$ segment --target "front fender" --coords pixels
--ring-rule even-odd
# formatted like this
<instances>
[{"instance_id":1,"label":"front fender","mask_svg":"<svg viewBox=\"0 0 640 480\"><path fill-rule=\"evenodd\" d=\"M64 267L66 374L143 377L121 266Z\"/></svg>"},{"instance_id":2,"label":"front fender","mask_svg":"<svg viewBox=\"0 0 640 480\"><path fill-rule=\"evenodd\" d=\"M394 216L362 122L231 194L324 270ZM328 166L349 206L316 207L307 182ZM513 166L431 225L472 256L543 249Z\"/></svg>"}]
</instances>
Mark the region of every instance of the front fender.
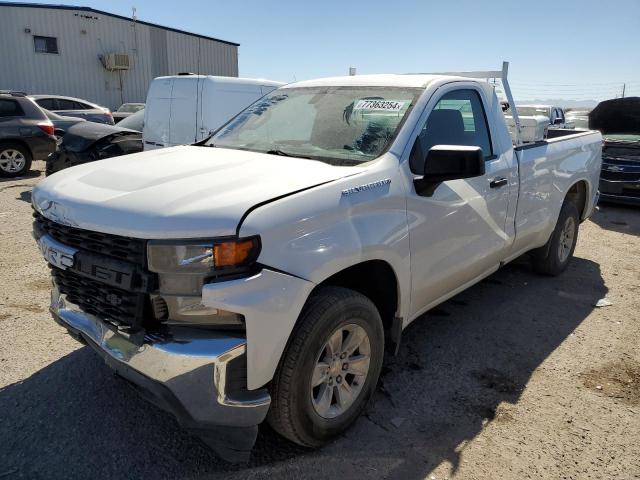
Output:
<instances>
[{"instance_id":1,"label":"front fender","mask_svg":"<svg viewBox=\"0 0 640 480\"><path fill-rule=\"evenodd\" d=\"M406 209L406 181L400 173L396 157L388 154L360 173L340 179L270 203L251 212L240 227L239 236L260 235L262 247L258 262L264 265L319 284L334 274L354 265L370 260L382 260L390 265L399 283L399 316L405 316L409 306L410 276L410 258L408 228Z\"/></svg>"},{"instance_id":2,"label":"front fender","mask_svg":"<svg viewBox=\"0 0 640 480\"><path fill-rule=\"evenodd\" d=\"M315 286L336 273L367 260L383 260L391 266L398 281L399 316L407 318L410 298L410 262L408 228L406 212L406 187L395 156L388 154L359 173L268 203L250 212L237 231L241 237L260 235L262 247L258 261L273 280L279 275L280 287L268 288L260 297L289 307L280 311L255 304L255 319L245 315L247 331L248 381L249 388L259 388L271 379L305 301ZM212 286L206 286L203 296L205 303L232 311L242 311L214 300ZM236 303L244 301L239 293Z\"/></svg>"}]
</instances>

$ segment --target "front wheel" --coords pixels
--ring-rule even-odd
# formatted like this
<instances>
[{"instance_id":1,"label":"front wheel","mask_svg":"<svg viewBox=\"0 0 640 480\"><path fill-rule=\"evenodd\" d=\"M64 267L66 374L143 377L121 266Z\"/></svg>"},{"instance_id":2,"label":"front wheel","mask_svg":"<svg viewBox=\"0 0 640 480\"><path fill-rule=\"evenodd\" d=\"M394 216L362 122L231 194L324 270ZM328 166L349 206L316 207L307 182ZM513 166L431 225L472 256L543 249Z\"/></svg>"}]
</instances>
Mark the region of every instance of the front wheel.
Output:
<instances>
[{"instance_id":1,"label":"front wheel","mask_svg":"<svg viewBox=\"0 0 640 480\"><path fill-rule=\"evenodd\" d=\"M579 213L574 203L570 201L566 201L563 205L555 228L548 242L542 247L531 252L532 265L535 271L542 274L549 275L558 275L564 271L572 258L577 242L579 223Z\"/></svg>"},{"instance_id":2,"label":"front wheel","mask_svg":"<svg viewBox=\"0 0 640 480\"><path fill-rule=\"evenodd\" d=\"M381 318L374 304L367 297L349 289L334 287L325 287L312 294L304 308L273 380L271 390L272 402L268 420L272 427L283 436L303 446L318 447L346 430L357 418L365 408L374 391L381 371L384 349L384 336Z\"/></svg>"}]
</instances>

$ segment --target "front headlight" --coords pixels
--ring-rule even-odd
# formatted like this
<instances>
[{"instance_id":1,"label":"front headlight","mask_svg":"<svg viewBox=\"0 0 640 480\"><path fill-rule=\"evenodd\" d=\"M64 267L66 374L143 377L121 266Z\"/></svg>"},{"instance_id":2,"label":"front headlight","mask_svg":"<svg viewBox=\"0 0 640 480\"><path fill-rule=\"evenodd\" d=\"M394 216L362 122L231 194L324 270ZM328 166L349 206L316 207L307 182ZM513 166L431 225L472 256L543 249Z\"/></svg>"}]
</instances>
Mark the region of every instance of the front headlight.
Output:
<instances>
[{"instance_id":1,"label":"front headlight","mask_svg":"<svg viewBox=\"0 0 640 480\"><path fill-rule=\"evenodd\" d=\"M213 275L227 271L248 267L254 263L260 251L260 242L258 236L240 239L225 239L206 241L149 241L148 246L148 269L157 273L169 273L203 275Z\"/></svg>"}]
</instances>

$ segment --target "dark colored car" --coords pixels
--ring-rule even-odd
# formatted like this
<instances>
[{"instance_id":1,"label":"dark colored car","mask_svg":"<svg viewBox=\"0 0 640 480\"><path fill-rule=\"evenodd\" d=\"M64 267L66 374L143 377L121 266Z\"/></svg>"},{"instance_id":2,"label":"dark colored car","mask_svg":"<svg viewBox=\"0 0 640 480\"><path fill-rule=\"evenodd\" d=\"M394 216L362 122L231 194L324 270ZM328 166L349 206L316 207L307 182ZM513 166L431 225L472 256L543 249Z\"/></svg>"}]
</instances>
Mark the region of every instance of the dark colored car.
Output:
<instances>
[{"instance_id":1,"label":"dark colored car","mask_svg":"<svg viewBox=\"0 0 640 480\"><path fill-rule=\"evenodd\" d=\"M62 116L42 108L45 114L54 125L54 135L59 138L63 136L70 127L78 123L82 122L86 122L86 120L81 118L75 117Z\"/></svg>"},{"instance_id":2,"label":"dark colored car","mask_svg":"<svg viewBox=\"0 0 640 480\"><path fill-rule=\"evenodd\" d=\"M79 98L56 95L30 95L29 97L37 103L40 107L60 115L66 116L83 118L89 121L114 125L114 120L110 109Z\"/></svg>"},{"instance_id":3,"label":"dark colored car","mask_svg":"<svg viewBox=\"0 0 640 480\"><path fill-rule=\"evenodd\" d=\"M0 177L16 177L24 174L30 169L32 160L46 159L48 155L56 150L56 139L54 135L54 125L37 105L23 93L18 92L0 91Z\"/></svg>"},{"instance_id":4,"label":"dark colored car","mask_svg":"<svg viewBox=\"0 0 640 480\"><path fill-rule=\"evenodd\" d=\"M70 127L62 139L57 151L47 158L46 173L48 175L69 167L93 161L142 151L143 147L142 140L142 132L144 117L144 110L140 110L114 126L90 122L82 122Z\"/></svg>"},{"instance_id":5,"label":"dark colored car","mask_svg":"<svg viewBox=\"0 0 640 480\"><path fill-rule=\"evenodd\" d=\"M604 138L602 154L602 167L599 185L601 201L640 205L640 97L628 97L601 102L589 115L589 129L601 130Z\"/></svg>"}]
</instances>

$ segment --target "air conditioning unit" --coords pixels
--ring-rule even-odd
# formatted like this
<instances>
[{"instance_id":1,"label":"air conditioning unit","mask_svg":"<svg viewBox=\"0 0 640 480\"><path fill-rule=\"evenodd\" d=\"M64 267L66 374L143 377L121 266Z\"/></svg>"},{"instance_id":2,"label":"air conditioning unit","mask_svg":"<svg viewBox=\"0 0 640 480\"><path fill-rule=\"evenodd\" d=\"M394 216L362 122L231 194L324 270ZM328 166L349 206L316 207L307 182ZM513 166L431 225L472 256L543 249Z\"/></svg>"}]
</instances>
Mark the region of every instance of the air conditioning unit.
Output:
<instances>
[{"instance_id":1,"label":"air conditioning unit","mask_svg":"<svg viewBox=\"0 0 640 480\"><path fill-rule=\"evenodd\" d=\"M130 67L129 54L124 54L111 53L104 56L103 61L104 67L108 70L112 71L119 70L128 70Z\"/></svg>"}]
</instances>

